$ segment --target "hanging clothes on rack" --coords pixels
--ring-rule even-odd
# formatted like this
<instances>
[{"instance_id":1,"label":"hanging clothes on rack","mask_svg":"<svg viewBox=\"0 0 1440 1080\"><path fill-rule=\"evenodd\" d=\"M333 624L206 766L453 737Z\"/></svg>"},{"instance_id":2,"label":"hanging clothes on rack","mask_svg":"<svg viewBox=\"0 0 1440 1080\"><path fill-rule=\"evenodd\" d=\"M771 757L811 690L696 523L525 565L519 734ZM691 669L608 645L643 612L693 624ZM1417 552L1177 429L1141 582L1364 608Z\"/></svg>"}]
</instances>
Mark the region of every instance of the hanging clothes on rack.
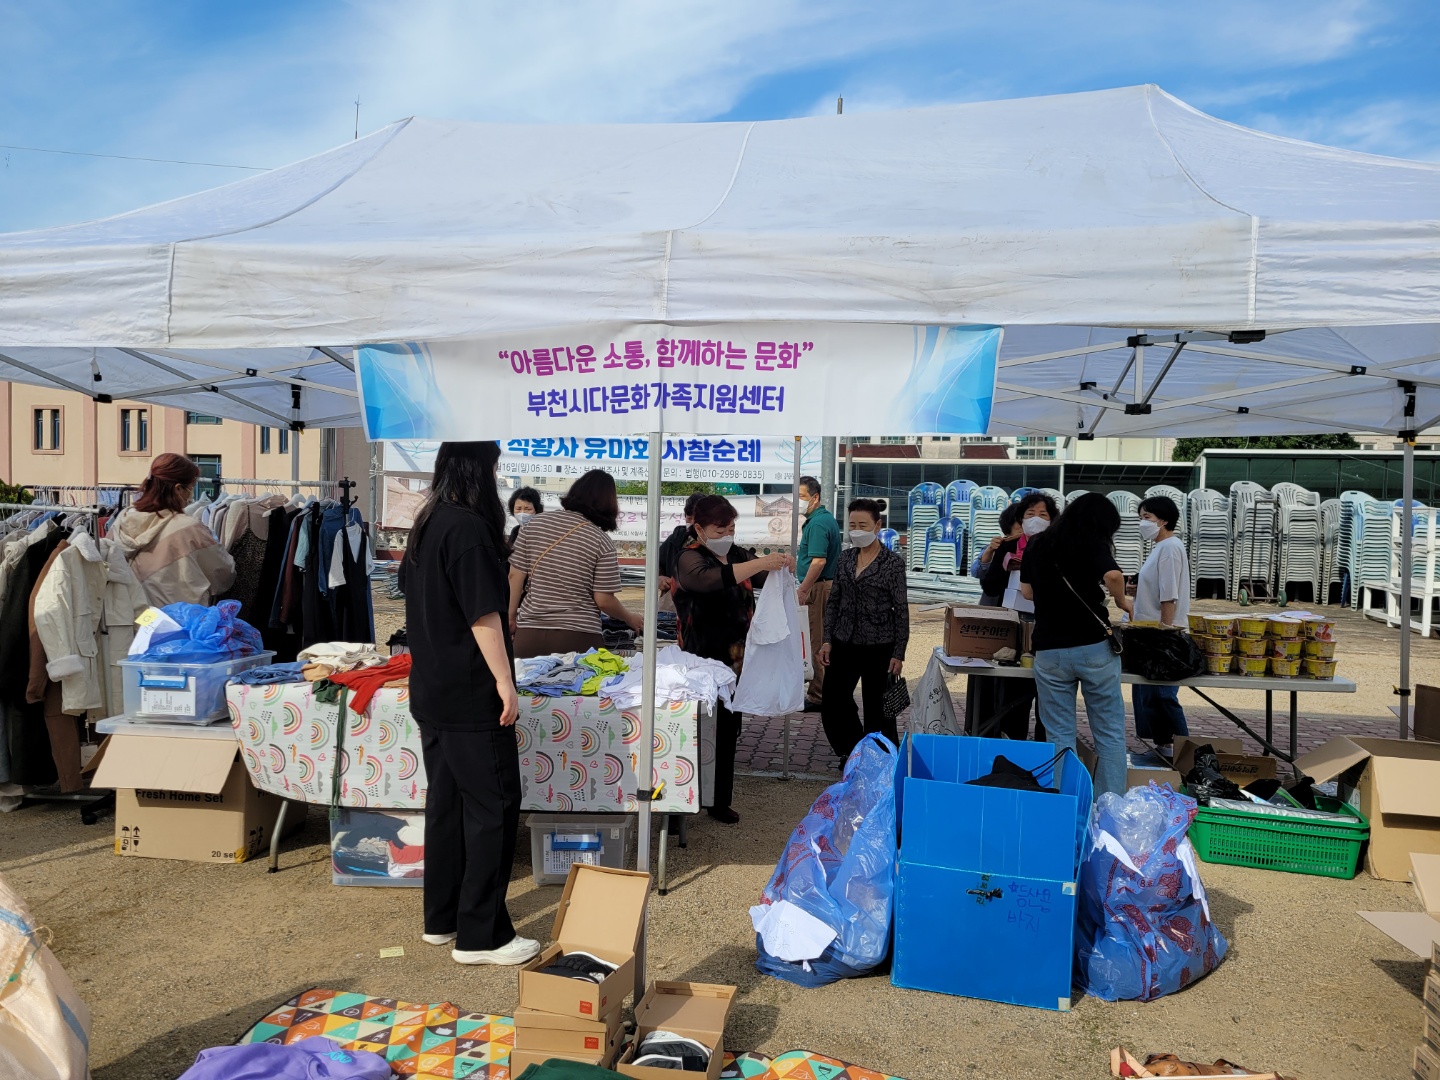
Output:
<instances>
[{"instance_id":1,"label":"hanging clothes on rack","mask_svg":"<svg viewBox=\"0 0 1440 1080\"><path fill-rule=\"evenodd\" d=\"M62 530L46 519L30 532L7 544L2 564L6 569L3 598L0 602L0 693L6 701L6 735L9 757L9 782L26 786L42 786L55 783L58 775L51 755L43 705L27 701L31 659L29 624L30 597L41 573L63 539Z\"/></svg>"}]
</instances>

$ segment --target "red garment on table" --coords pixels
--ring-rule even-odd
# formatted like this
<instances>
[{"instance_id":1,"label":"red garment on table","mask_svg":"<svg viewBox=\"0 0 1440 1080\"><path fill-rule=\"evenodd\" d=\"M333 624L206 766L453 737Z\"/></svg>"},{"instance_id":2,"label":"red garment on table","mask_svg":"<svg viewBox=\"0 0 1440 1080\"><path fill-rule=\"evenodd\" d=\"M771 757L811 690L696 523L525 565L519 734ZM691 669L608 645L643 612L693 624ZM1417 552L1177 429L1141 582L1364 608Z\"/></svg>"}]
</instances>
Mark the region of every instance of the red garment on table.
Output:
<instances>
[{"instance_id":1,"label":"red garment on table","mask_svg":"<svg viewBox=\"0 0 1440 1080\"><path fill-rule=\"evenodd\" d=\"M364 713L375 693L387 682L409 676L411 669L411 656L407 653L390 658L385 664L346 672L339 672L328 676L328 681L350 688L349 704L357 713Z\"/></svg>"}]
</instances>

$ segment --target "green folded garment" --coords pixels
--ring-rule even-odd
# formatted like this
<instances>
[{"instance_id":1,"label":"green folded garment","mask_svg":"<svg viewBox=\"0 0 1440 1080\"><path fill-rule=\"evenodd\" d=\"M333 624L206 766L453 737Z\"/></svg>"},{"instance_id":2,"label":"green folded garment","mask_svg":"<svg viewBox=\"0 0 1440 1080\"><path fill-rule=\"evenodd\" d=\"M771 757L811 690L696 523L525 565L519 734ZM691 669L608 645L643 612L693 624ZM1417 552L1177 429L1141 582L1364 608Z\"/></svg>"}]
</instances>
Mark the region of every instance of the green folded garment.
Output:
<instances>
[{"instance_id":1,"label":"green folded garment","mask_svg":"<svg viewBox=\"0 0 1440 1080\"><path fill-rule=\"evenodd\" d=\"M629 672L628 662L606 649L602 648L578 657L577 663L596 672L594 676L586 679L582 686L581 694L587 696L596 695L604 680Z\"/></svg>"}]
</instances>

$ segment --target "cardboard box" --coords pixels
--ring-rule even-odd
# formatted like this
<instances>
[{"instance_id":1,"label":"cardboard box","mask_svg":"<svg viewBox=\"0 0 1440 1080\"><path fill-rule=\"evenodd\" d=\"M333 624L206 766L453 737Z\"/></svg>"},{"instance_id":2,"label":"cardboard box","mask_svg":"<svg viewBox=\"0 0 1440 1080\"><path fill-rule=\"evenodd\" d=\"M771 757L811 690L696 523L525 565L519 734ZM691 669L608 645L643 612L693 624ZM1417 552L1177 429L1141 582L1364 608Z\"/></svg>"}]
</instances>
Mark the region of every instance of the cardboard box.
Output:
<instances>
[{"instance_id":1,"label":"cardboard box","mask_svg":"<svg viewBox=\"0 0 1440 1080\"><path fill-rule=\"evenodd\" d=\"M1020 621L1018 613L1007 608L958 605L949 605L946 610L943 647L946 655L991 660L997 651L1007 648L1020 652Z\"/></svg>"},{"instance_id":2,"label":"cardboard box","mask_svg":"<svg viewBox=\"0 0 1440 1080\"><path fill-rule=\"evenodd\" d=\"M1430 741L1440 741L1440 687L1420 684L1415 687L1414 706L1412 721L1412 731L1415 738Z\"/></svg>"},{"instance_id":3,"label":"cardboard box","mask_svg":"<svg viewBox=\"0 0 1440 1080\"><path fill-rule=\"evenodd\" d=\"M529 1008L517 1008L514 1017L514 1046L518 1049L530 1051L550 1050L564 1053L587 1054L604 1054L616 1048L623 1033L622 1010L617 1006L614 1011L602 1020L594 1021L544 1012Z\"/></svg>"},{"instance_id":4,"label":"cardboard box","mask_svg":"<svg viewBox=\"0 0 1440 1080\"><path fill-rule=\"evenodd\" d=\"M267 851L283 799L253 787L233 741L163 736L115 735L108 737L97 755L93 787L116 789L115 848L116 855L238 864ZM294 803L286 816L285 834L299 830L305 819L305 804Z\"/></svg>"},{"instance_id":5,"label":"cardboard box","mask_svg":"<svg viewBox=\"0 0 1440 1080\"><path fill-rule=\"evenodd\" d=\"M1424 1000L1425 1006L1429 1013L1440 1019L1440 975L1433 971L1427 975L1424 990Z\"/></svg>"},{"instance_id":6,"label":"cardboard box","mask_svg":"<svg viewBox=\"0 0 1440 1080\"><path fill-rule=\"evenodd\" d=\"M1413 1060L1413 1074L1420 1080L1440 1080L1440 1057L1427 1045L1423 1043L1415 1048Z\"/></svg>"},{"instance_id":7,"label":"cardboard box","mask_svg":"<svg viewBox=\"0 0 1440 1080\"><path fill-rule=\"evenodd\" d=\"M542 1064L553 1059L573 1061L606 1068L611 1060L608 1053L596 1055L561 1053L550 1051L529 1051L516 1049L511 1051L509 1059L510 1076L520 1078L529 1066Z\"/></svg>"},{"instance_id":8,"label":"cardboard box","mask_svg":"<svg viewBox=\"0 0 1440 1080\"><path fill-rule=\"evenodd\" d=\"M1142 754L1127 753L1127 788L1144 787L1152 780L1159 785L1168 784L1178 793L1182 785L1181 774L1172 767L1169 762L1152 750ZM1082 739L1076 739L1077 754L1093 778L1098 759L1095 749Z\"/></svg>"},{"instance_id":9,"label":"cardboard box","mask_svg":"<svg viewBox=\"0 0 1440 1080\"><path fill-rule=\"evenodd\" d=\"M1222 774L1242 788L1259 779L1275 779L1278 775L1276 758L1245 753L1243 745L1238 739L1202 739L1191 736L1179 736L1174 740L1173 757L1175 770L1182 777L1188 774L1194 766L1194 750L1205 745L1211 745L1219 758Z\"/></svg>"},{"instance_id":10,"label":"cardboard box","mask_svg":"<svg viewBox=\"0 0 1440 1080\"><path fill-rule=\"evenodd\" d=\"M1440 1018L1433 1015L1427 1010L1424 1015L1422 1034L1423 1041L1433 1052L1440 1053Z\"/></svg>"},{"instance_id":11,"label":"cardboard box","mask_svg":"<svg viewBox=\"0 0 1440 1080\"><path fill-rule=\"evenodd\" d=\"M553 943L520 970L518 1007L592 1020L608 1016L619 1007L635 984L635 951L644 922L650 884L650 874L574 863L564 888L552 933ZM563 952L581 950L618 966L601 984L538 972Z\"/></svg>"},{"instance_id":12,"label":"cardboard box","mask_svg":"<svg viewBox=\"0 0 1440 1080\"><path fill-rule=\"evenodd\" d=\"M1360 911L1360 915L1377 928L1421 958L1431 960L1433 970L1436 959L1440 957L1440 856L1411 853L1411 878L1424 911Z\"/></svg>"},{"instance_id":13,"label":"cardboard box","mask_svg":"<svg viewBox=\"0 0 1440 1080\"><path fill-rule=\"evenodd\" d=\"M710 1049L710 1062L706 1074L707 1080L718 1080L724 1060L723 1034L737 989L731 986L680 982L655 982L635 1009L636 1035L615 1070L636 1080L672 1080L676 1071L632 1064L644 1036L657 1029L696 1040Z\"/></svg>"},{"instance_id":14,"label":"cardboard box","mask_svg":"<svg viewBox=\"0 0 1440 1080\"><path fill-rule=\"evenodd\" d=\"M1372 876L1388 880L1406 881L1410 876L1411 853L1440 854L1440 744L1406 740L1375 739L1340 736L1297 759L1296 768L1319 783L1338 778L1340 799L1357 807L1371 824L1365 867Z\"/></svg>"}]
</instances>

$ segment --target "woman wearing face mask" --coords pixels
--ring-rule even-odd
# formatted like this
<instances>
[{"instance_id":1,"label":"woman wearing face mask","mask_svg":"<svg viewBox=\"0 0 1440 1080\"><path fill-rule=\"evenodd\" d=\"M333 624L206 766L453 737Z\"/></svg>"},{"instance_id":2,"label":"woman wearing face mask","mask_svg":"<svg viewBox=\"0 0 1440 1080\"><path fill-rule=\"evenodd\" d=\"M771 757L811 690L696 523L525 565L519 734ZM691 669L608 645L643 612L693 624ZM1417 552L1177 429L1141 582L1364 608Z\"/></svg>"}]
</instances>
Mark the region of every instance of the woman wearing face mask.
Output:
<instances>
[{"instance_id":1,"label":"woman wearing face mask","mask_svg":"<svg viewBox=\"0 0 1440 1080\"><path fill-rule=\"evenodd\" d=\"M510 533L507 541L509 549L513 551L520 529L533 517L543 512L543 504L539 492L531 487L523 487L516 490L508 500L508 511L515 519L517 523Z\"/></svg>"},{"instance_id":2,"label":"woman wearing face mask","mask_svg":"<svg viewBox=\"0 0 1440 1080\"><path fill-rule=\"evenodd\" d=\"M679 642L684 650L731 666L738 674L742 666L746 638L755 607L754 590L762 586L767 572L795 566L792 557L778 553L758 557L750 550L734 546L736 509L722 496L708 495L696 502L693 517L694 540L682 550L676 562L674 586ZM726 824L737 824L739 816L732 807L735 754L741 727L741 717L717 705L714 804L708 811L711 817Z\"/></svg>"},{"instance_id":3,"label":"woman wearing face mask","mask_svg":"<svg viewBox=\"0 0 1440 1080\"><path fill-rule=\"evenodd\" d=\"M1188 558L1183 542L1173 532L1180 517L1177 505L1169 497L1157 496L1142 500L1139 510L1141 537L1155 544L1141 569L1134 601L1134 619L1183 627L1187 626L1191 591ZM1136 735L1162 748L1172 746L1175 735L1188 735L1188 724L1178 698L1178 687L1135 684L1131 689Z\"/></svg>"},{"instance_id":4,"label":"woman wearing face mask","mask_svg":"<svg viewBox=\"0 0 1440 1080\"><path fill-rule=\"evenodd\" d=\"M1033 538L1046 531L1053 520L1059 517L1059 509L1050 496L1040 492L1032 492L1014 505L1016 512L1016 534L1002 542L994 556L982 582L982 588L986 593L999 592L1003 605L1019 612L1022 622L1034 623L1034 605L1023 597L1020 588L1020 567ZM978 717L980 733L1020 740L1030 739L1030 717L1036 697L1034 683L1028 680L991 679L995 683L992 715L1000 716L999 731L985 731L983 727L986 716ZM1044 723L1036 716L1034 739L1045 742Z\"/></svg>"},{"instance_id":5,"label":"woman wearing face mask","mask_svg":"<svg viewBox=\"0 0 1440 1080\"><path fill-rule=\"evenodd\" d=\"M876 540L885 506L883 500L855 499L848 506L848 536L852 546L840 553L824 616L824 642L819 651L820 663L826 667L821 712L823 727L833 750L843 763L863 736L877 732L898 744L896 721L885 716L884 697L888 675L901 675L909 633L905 560ZM853 698L857 682L861 685L864 718L862 723Z\"/></svg>"}]
</instances>

